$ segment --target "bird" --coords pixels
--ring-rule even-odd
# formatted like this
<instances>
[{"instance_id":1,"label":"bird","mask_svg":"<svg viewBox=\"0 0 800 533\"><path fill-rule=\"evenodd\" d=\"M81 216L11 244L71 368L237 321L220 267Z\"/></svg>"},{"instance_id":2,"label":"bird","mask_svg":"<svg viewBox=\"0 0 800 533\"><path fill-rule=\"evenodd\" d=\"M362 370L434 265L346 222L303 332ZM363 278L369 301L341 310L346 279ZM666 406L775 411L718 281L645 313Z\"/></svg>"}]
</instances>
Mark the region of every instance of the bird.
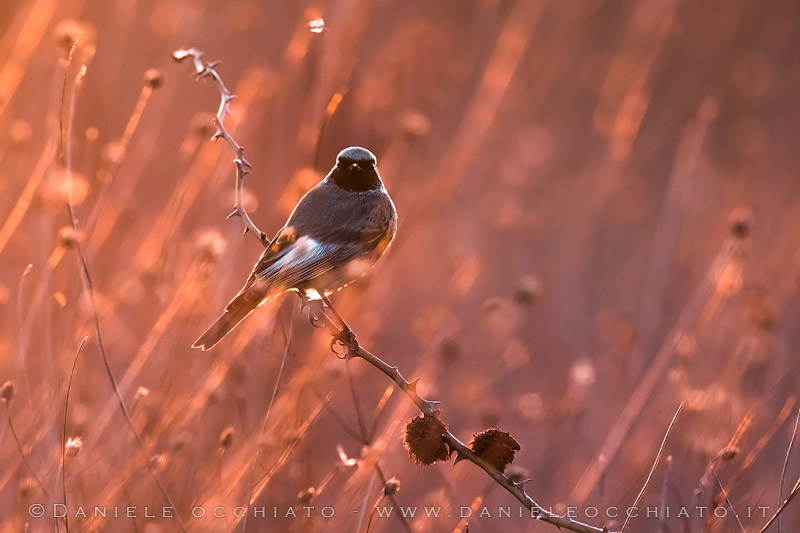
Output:
<instances>
[{"instance_id":1,"label":"bird","mask_svg":"<svg viewBox=\"0 0 800 533\"><path fill-rule=\"evenodd\" d=\"M191 346L205 351L213 347L259 305L287 291L296 291L305 301L322 300L332 309L328 296L366 273L388 249L397 232L397 210L379 175L375 155L365 148L354 146L343 149L337 156L335 165L326 176L302 197L283 226L260 257L243 287L227 306L222 314ZM337 315L344 330L350 331Z\"/></svg>"}]
</instances>

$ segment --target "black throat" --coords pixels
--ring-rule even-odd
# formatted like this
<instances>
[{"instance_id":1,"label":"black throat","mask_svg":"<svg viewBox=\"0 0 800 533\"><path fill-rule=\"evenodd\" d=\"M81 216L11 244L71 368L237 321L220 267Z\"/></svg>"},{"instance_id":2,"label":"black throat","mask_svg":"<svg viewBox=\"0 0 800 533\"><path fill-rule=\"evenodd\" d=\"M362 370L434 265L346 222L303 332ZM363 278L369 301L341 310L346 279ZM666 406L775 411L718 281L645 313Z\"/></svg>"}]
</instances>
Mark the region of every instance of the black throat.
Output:
<instances>
[{"instance_id":1,"label":"black throat","mask_svg":"<svg viewBox=\"0 0 800 533\"><path fill-rule=\"evenodd\" d=\"M362 192L380 188L381 182L376 170L374 168L366 170L359 169L341 168L337 167L332 170L330 178L336 185L345 190L355 192Z\"/></svg>"}]
</instances>

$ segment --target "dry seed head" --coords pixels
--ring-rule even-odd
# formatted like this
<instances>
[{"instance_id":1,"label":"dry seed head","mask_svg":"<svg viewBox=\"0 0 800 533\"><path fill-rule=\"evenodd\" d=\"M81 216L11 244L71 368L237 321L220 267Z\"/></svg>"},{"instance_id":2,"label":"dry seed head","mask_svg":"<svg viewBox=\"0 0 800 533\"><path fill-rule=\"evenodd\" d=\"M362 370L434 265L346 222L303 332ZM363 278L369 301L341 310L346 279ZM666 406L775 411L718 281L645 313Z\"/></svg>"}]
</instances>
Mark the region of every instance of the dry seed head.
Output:
<instances>
[{"instance_id":1,"label":"dry seed head","mask_svg":"<svg viewBox=\"0 0 800 533\"><path fill-rule=\"evenodd\" d=\"M76 41L84 36L85 32L84 26L80 23L71 19L67 19L58 23L55 29L54 33L57 46L63 51L68 54L74 45Z\"/></svg>"},{"instance_id":2,"label":"dry seed head","mask_svg":"<svg viewBox=\"0 0 800 533\"><path fill-rule=\"evenodd\" d=\"M0 389L0 399L7 401L10 401L15 395L15 387L12 381L5 381Z\"/></svg>"},{"instance_id":3,"label":"dry seed head","mask_svg":"<svg viewBox=\"0 0 800 533\"><path fill-rule=\"evenodd\" d=\"M19 484L20 497L24 500L32 495L37 486L35 479L31 477L25 477Z\"/></svg>"},{"instance_id":4,"label":"dry seed head","mask_svg":"<svg viewBox=\"0 0 800 533\"><path fill-rule=\"evenodd\" d=\"M405 447L410 456L419 464L425 466L432 464L438 461L446 461L450 455L450 449L443 436L447 433L447 425L439 418L438 412L431 415L419 415L408 422L404 428L403 436Z\"/></svg>"},{"instance_id":5,"label":"dry seed head","mask_svg":"<svg viewBox=\"0 0 800 533\"><path fill-rule=\"evenodd\" d=\"M83 232L79 230L75 230L72 226L64 226L59 229L57 237L58 244L65 248L72 248L82 243L85 236Z\"/></svg>"},{"instance_id":6,"label":"dry seed head","mask_svg":"<svg viewBox=\"0 0 800 533\"><path fill-rule=\"evenodd\" d=\"M158 470L162 470L168 462L168 456L164 453L154 454L154 455L150 456L148 461L150 465Z\"/></svg>"},{"instance_id":7,"label":"dry seed head","mask_svg":"<svg viewBox=\"0 0 800 533\"><path fill-rule=\"evenodd\" d=\"M203 139L209 138L215 133L216 129L214 123L215 117L213 113L209 112L200 112L193 115L193 116L190 122L190 126L192 133Z\"/></svg>"},{"instance_id":8,"label":"dry seed head","mask_svg":"<svg viewBox=\"0 0 800 533\"><path fill-rule=\"evenodd\" d=\"M775 308L775 304L771 300L769 296L763 288L757 287L750 287L747 292L748 307L746 308L748 323L757 330L763 332L768 332L773 328L777 320Z\"/></svg>"},{"instance_id":9,"label":"dry seed head","mask_svg":"<svg viewBox=\"0 0 800 533\"><path fill-rule=\"evenodd\" d=\"M225 250L225 241L221 233L215 230L205 230L198 236L197 245L198 250L203 260L211 262L215 262L221 257Z\"/></svg>"},{"instance_id":10,"label":"dry seed head","mask_svg":"<svg viewBox=\"0 0 800 533\"><path fill-rule=\"evenodd\" d=\"M65 444L65 457L70 458L76 456L80 451L83 445L82 438L78 436L79 437L72 437L68 438Z\"/></svg>"},{"instance_id":11,"label":"dry seed head","mask_svg":"<svg viewBox=\"0 0 800 533\"><path fill-rule=\"evenodd\" d=\"M325 20L319 17L307 22L307 26L312 33L322 33L326 28Z\"/></svg>"},{"instance_id":12,"label":"dry seed head","mask_svg":"<svg viewBox=\"0 0 800 533\"><path fill-rule=\"evenodd\" d=\"M119 140L112 140L102 148L101 157L108 163L115 165L121 164L125 159L127 150L124 144Z\"/></svg>"},{"instance_id":13,"label":"dry seed head","mask_svg":"<svg viewBox=\"0 0 800 533\"><path fill-rule=\"evenodd\" d=\"M136 392L133 400L137 400L148 397L150 395L150 391L147 387L139 386Z\"/></svg>"},{"instance_id":14,"label":"dry seed head","mask_svg":"<svg viewBox=\"0 0 800 533\"><path fill-rule=\"evenodd\" d=\"M569 371L569 380L572 385L583 388L591 387L595 381L595 369L593 363L588 358L574 362Z\"/></svg>"},{"instance_id":15,"label":"dry seed head","mask_svg":"<svg viewBox=\"0 0 800 533\"><path fill-rule=\"evenodd\" d=\"M443 359L448 362L453 362L460 356L460 347L458 342L453 336L449 336L441 340L439 347L440 353Z\"/></svg>"},{"instance_id":16,"label":"dry seed head","mask_svg":"<svg viewBox=\"0 0 800 533\"><path fill-rule=\"evenodd\" d=\"M426 115L416 109L408 109L403 114L401 121L402 133L409 138L417 138L426 135L430 129L430 121Z\"/></svg>"},{"instance_id":17,"label":"dry seed head","mask_svg":"<svg viewBox=\"0 0 800 533\"><path fill-rule=\"evenodd\" d=\"M300 502L305 504L310 502L316 494L316 487L310 486L303 490L298 493L297 497Z\"/></svg>"},{"instance_id":18,"label":"dry seed head","mask_svg":"<svg viewBox=\"0 0 800 533\"><path fill-rule=\"evenodd\" d=\"M46 179L40 188L38 192L42 201L48 209L57 210L63 209L65 201L69 198L74 206L82 204L88 194L89 184L83 175L74 171L68 171L59 166L53 166L48 170Z\"/></svg>"},{"instance_id":19,"label":"dry seed head","mask_svg":"<svg viewBox=\"0 0 800 533\"><path fill-rule=\"evenodd\" d=\"M719 456L722 460L728 461L733 459L737 456L740 451L738 447L732 446L727 446L720 451Z\"/></svg>"},{"instance_id":20,"label":"dry seed head","mask_svg":"<svg viewBox=\"0 0 800 533\"><path fill-rule=\"evenodd\" d=\"M223 450L227 449L231 446L233 442L234 430L233 426L226 426L223 430L220 436L220 446Z\"/></svg>"},{"instance_id":21,"label":"dry seed head","mask_svg":"<svg viewBox=\"0 0 800 533\"><path fill-rule=\"evenodd\" d=\"M521 449L519 443L508 433L495 428L494 428L475 434L468 447L477 455L496 467L500 472L504 472L507 466L512 463L516 451Z\"/></svg>"},{"instance_id":22,"label":"dry seed head","mask_svg":"<svg viewBox=\"0 0 800 533\"><path fill-rule=\"evenodd\" d=\"M746 206L736 208L732 211L728 218L731 233L735 238L742 239L748 236L750 232L752 224L753 214L752 208Z\"/></svg>"},{"instance_id":23,"label":"dry seed head","mask_svg":"<svg viewBox=\"0 0 800 533\"><path fill-rule=\"evenodd\" d=\"M189 431L184 431L176 434L172 436L169 440L169 445L172 450L175 451L181 450L183 448L192 440L192 435Z\"/></svg>"},{"instance_id":24,"label":"dry seed head","mask_svg":"<svg viewBox=\"0 0 800 533\"><path fill-rule=\"evenodd\" d=\"M400 483L398 479L392 476L386 483L384 487L384 496L390 496L398 492L400 488Z\"/></svg>"},{"instance_id":25,"label":"dry seed head","mask_svg":"<svg viewBox=\"0 0 800 533\"><path fill-rule=\"evenodd\" d=\"M526 305L530 305L536 302L542 293L542 285L538 278L532 275L526 275L519 279L515 294L515 299L519 304Z\"/></svg>"},{"instance_id":26,"label":"dry seed head","mask_svg":"<svg viewBox=\"0 0 800 533\"><path fill-rule=\"evenodd\" d=\"M153 68L147 70L144 74L143 78L144 84L152 89L158 89L163 85L164 81L164 75L162 70Z\"/></svg>"}]
</instances>

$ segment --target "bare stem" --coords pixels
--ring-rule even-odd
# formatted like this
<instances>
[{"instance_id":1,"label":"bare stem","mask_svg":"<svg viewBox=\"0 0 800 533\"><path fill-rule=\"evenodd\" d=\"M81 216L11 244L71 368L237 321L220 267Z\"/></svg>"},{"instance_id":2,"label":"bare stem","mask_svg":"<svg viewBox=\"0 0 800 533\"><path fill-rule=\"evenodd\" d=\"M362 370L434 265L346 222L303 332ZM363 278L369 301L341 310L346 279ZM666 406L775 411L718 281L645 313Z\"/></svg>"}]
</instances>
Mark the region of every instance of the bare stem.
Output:
<instances>
[{"instance_id":1,"label":"bare stem","mask_svg":"<svg viewBox=\"0 0 800 533\"><path fill-rule=\"evenodd\" d=\"M86 255L83 250L81 243L75 243L75 249L79 262L79 271L83 288L88 295L95 335L106 373L111 384L122 414L133 435L140 450L146 452L144 443L135 426L113 373L103 339L95 296L94 287ZM75 52L80 44L77 40L70 51L65 69L61 95L59 115L61 119L59 125L59 134L61 155L60 159L67 176L71 176L69 140L70 140L69 129L72 123L76 92L73 87L66 126L64 122L64 106L66 99L68 74ZM160 491L171 507L176 508L165 486L158 475L153 464L147 461L148 469ZM71 194L67 194L66 203L70 226L75 233L79 233L79 226L72 200ZM176 516L181 531L187 531L184 521L180 516Z\"/></svg>"},{"instance_id":2,"label":"bare stem","mask_svg":"<svg viewBox=\"0 0 800 533\"><path fill-rule=\"evenodd\" d=\"M779 518L781 514L788 505L797 495L800 490L800 477L798 479L787 497L767 523L762 528L759 533L764 533L777 518Z\"/></svg>"},{"instance_id":3,"label":"bare stem","mask_svg":"<svg viewBox=\"0 0 800 533\"><path fill-rule=\"evenodd\" d=\"M66 458L67 426L69 399L78 358L84 345L88 339L88 336L85 336L80 343L75 355L71 369L65 396L64 413L64 418L62 431L61 454L61 466L63 501L65 508L68 508L67 500L66 479ZM65 527L67 533L69 533L69 524L68 513L64 513Z\"/></svg>"},{"instance_id":4,"label":"bare stem","mask_svg":"<svg viewBox=\"0 0 800 533\"><path fill-rule=\"evenodd\" d=\"M800 410L799 408L792 433L788 447L786 452L781 474L779 486L779 506L782 499L786 472L791 454L794 445L799 423L800 423ZM781 527L782 527L780 515L778 515L778 520L777 525L778 533L781 533Z\"/></svg>"},{"instance_id":5,"label":"bare stem","mask_svg":"<svg viewBox=\"0 0 800 533\"><path fill-rule=\"evenodd\" d=\"M24 464L48 500L52 501L51 497L47 488L38 475L26 456L18 434L13 423L10 408L10 400L5 400L6 406L7 423L21 458Z\"/></svg>"},{"instance_id":6,"label":"bare stem","mask_svg":"<svg viewBox=\"0 0 800 533\"><path fill-rule=\"evenodd\" d=\"M216 131L211 140L223 138L236 154L234 161L236 172L235 199L234 208L228 218L236 216L240 217L245 227L244 233L252 232L266 248L272 243L263 232L253 222L243 205L243 179L253 168L244 157L244 149L233 137L224 125L224 119L229 110L229 104L236 97L228 89L215 69L217 63L204 61L202 51L195 48L175 50L171 57L177 62L182 62L187 59L191 59L197 78L211 78L218 87L220 94L220 103L215 118Z\"/></svg>"},{"instance_id":7,"label":"bare stem","mask_svg":"<svg viewBox=\"0 0 800 533\"><path fill-rule=\"evenodd\" d=\"M672 430L678 417L686 402L681 402L672 419L663 438L655 459L644 484L637 496L631 508L636 508L648 486L654 472L660 461L661 456L668 437ZM620 531L622 533L632 517L628 513Z\"/></svg>"}]
</instances>

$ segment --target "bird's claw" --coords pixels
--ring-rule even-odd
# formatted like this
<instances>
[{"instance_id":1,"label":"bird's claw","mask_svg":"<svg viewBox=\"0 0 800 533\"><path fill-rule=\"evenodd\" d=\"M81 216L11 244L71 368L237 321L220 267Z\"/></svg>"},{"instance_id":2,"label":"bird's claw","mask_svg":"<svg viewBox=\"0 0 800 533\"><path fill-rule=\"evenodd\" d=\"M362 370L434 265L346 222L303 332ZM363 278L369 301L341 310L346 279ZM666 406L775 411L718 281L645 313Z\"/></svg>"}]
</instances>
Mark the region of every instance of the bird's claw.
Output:
<instances>
[{"instance_id":1,"label":"bird's claw","mask_svg":"<svg viewBox=\"0 0 800 533\"><path fill-rule=\"evenodd\" d=\"M345 327L340 333L337 337L337 339L340 343L353 349L354 350L358 348L358 344L357 342L355 333L349 328Z\"/></svg>"},{"instance_id":2,"label":"bird's claw","mask_svg":"<svg viewBox=\"0 0 800 533\"><path fill-rule=\"evenodd\" d=\"M337 346L337 345L341 345L341 342L337 340L339 339L337 337L333 337L330 342L330 350L338 357L336 358L342 359L346 358L347 354L347 351L343 354L336 350Z\"/></svg>"},{"instance_id":3,"label":"bird's claw","mask_svg":"<svg viewBox=\"0 0 800 533\"><path fill-rule=\"evenodd\" d=\"M309 312L309 321L311 325L315 328L317 328L321 327L321 323L320 325L321 320L317 315L312 312Z\"/></svg>"},{"instance_id":4,"label":"bird's claw","mask_svg":"<svg viewBox=\"0 0 800 533\"><path fill-rule=\"evenodd\" d=\"M355 333L346 327L337 335L333 336L330 343L330 350L340 358L346 358L351 353L359 349ZM342 355L336 349L337 345L345 348L346 352Z\"/></svg>"}]
</instances>

